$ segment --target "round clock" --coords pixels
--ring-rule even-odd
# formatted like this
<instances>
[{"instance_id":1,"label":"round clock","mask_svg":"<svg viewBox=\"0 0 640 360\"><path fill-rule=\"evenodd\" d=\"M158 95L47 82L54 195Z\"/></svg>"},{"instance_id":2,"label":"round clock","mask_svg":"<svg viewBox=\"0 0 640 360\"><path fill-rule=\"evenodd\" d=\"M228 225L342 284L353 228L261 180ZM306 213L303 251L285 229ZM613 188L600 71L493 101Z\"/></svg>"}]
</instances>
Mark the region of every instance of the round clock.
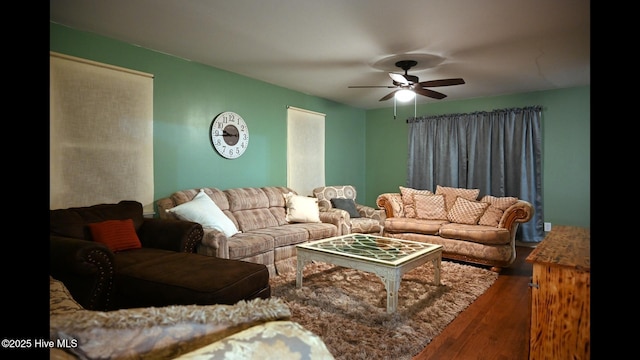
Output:
<instances>
[{"instance_id":1,"label":"round clock","mask_svg":"<svg viewBox=\"0 0 640 360\"><path fill-rule=\"evenodd\" d=\"M234 159L242 155L247 149L249 142L249 130L243 118L235 112L223 112L215 117L212 122L211 129L211 142L218 153L225 158Z\"/></svg>"}]
</instances>

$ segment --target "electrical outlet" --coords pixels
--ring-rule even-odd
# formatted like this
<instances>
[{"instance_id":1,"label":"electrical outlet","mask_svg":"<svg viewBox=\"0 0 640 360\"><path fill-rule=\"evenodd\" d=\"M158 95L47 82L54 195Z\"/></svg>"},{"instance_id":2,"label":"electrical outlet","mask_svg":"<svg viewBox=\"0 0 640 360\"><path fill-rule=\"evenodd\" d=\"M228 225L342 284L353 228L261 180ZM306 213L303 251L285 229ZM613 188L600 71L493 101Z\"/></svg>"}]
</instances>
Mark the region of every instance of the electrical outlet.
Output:
<instances>
[{"instance_id":1,"label":"electrical outlet","mask_svg":"<svg viewBox=\"0 0 640 360\"><path fill-rule=\"evenodd\" d=\"M551 231L552 224L549 222L545 222L544 225L544 231L547 232Z\"/></svg>"}]
</instances>

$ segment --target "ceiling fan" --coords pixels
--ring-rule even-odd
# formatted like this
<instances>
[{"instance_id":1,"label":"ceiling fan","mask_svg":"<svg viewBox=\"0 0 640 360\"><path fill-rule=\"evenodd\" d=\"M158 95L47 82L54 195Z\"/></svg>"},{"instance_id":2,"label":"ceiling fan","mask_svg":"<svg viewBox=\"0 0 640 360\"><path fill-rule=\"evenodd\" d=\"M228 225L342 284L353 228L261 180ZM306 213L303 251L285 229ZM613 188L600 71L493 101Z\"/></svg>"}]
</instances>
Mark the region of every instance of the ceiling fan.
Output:
<instances>
[{"instance_id":1,"label":"ceiling fan","mask_svg":"<svg viewBox=\"0 0 640 360\"><path fill-rule=\"evenodd\" d=\"M426 88L466 84L462 78L456 78L426 81L420 82L418 76L408 75L408 70L417 64L417 61L413 60L402 60L395 63L395 65L405 71L404 75L395 73L389 73L389 75L393 81L393 86L349 86L349 88L395 88L397 89L381 98L379 101L384 101L393 97L398 91L405 90L409 90L424 96L436 99L444 99L447 95Z\"/></svg>"}]
</instances>

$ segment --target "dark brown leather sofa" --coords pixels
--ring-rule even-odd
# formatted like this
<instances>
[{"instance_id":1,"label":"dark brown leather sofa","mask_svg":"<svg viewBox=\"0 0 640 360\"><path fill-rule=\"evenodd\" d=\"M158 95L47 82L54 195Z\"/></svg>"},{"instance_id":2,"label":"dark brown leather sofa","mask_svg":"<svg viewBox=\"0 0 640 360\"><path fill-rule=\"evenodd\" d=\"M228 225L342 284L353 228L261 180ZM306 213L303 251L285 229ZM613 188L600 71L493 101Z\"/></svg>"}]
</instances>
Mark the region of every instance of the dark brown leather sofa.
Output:
<instances>
[{"instance_id":1,"label":"dark brown leather sofa","mask_svg":"<svg viewBox=\"0 0 640 360\"><path fill-rule=\"evenodd\" d=\"M133 201L122 201L116 204L100 204L92 206L50 210L50 275L64 283L78 303L87 309L104 311L125 308L176 305L188 305L233 304L241 300L270 297L269 272L265 265L195 254L196 245L202 241L203 231L201 224L188 221L144 218L141 202ZM136 233L141 243L141 248L114 252L106 245L93 240L88 224L112 220L121 220L132 219Z\"/></svg>"}]
</instances>

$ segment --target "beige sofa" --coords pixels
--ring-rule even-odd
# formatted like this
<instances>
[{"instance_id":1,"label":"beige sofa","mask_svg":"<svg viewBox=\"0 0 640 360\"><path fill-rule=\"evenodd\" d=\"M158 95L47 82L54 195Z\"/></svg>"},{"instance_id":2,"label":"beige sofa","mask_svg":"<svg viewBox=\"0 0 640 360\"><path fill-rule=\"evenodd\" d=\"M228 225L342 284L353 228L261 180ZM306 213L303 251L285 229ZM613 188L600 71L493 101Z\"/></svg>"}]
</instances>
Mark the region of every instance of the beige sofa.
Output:
<instances>
[{"instance_id":1,"label":"beige sofa","mask_svg":"<svg viewBox=\"0 0 640 360\"><path fill-rule=\"evenodd\" d=\"M276 298L244 300L232 305L187 305L125 309L106 312L86 310L74 300L63 283L50 276L50 340L53 344L50 349L50 359L201 359L255 359L263 357L265 353L278 353L280 359L306 359L327 360L334 359L321 338L290 319L291 315L289 308L282 300Z\"/></svg>"},{"instance_id":2,"label":"beige sofa","mask_svg":"<svg viewBox=\"0 0 640 360\"><path fill-rule=\"evenodd\" d=\"M443 245L443 257L478 264L491 266L493 271L499 272L502 268L510 266L516 259L515 242L516 232L519 224L527 222L532 218L534 210L529 202L513 197L496 197L487 195L478 200L479 190L438 186L435 191L414 189L400 186L400 193L385 193L378 196L376 204L386 212L383 236Z\"/></svg>"},{"instance_id":3,"label":"beige sofa","mask_svg":"<svg viewBox=\"0 0 640 360\"><path fill-rule=\"evenodd\" d=\"M202 242L196 249L197 253L224 258L236 259L267 265L271 277L278 274L295 270L296 244L336 236L345 225L345 219L342 212L320 212L316 198L299 196L292 189L285 187L247 187L222 190L215 188L189 189L176 192L170 196L156 201L160 218L176 218L202 223L204 230Z\"/></svg>"}]
</instances>

